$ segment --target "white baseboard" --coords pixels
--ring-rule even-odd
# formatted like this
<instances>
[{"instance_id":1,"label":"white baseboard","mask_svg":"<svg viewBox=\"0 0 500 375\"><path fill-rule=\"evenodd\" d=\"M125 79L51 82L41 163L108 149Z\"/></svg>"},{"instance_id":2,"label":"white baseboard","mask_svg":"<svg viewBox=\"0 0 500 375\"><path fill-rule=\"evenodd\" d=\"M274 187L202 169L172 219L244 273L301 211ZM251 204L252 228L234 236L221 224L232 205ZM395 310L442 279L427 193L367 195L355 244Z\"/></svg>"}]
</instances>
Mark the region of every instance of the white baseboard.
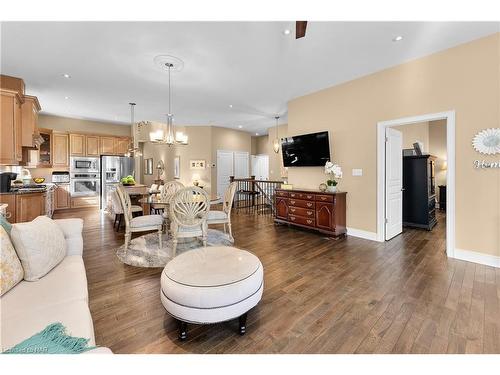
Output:
<instances>
[{"instance_id":1,"label":"white baseboard","mask_svg":"<svg viewBox=\"0 0 500 375\"><path fill-rule=\"evenodd\" d=\"M468 250L460 249L456 248L453 255L449 257L471 262L490 266L500 268L500 257L498 256L490 255Z\"/></svg>"},{"instance_id":2,"label":"white baseboard","mask_svg":"<svg viewBox=\"0 0 500 375\"><path fill-rule=\"evenodd\" d=\"M351 228L347 227L347 235L364 239L375 241L377 241L377 233L358 229L354 228Z\"/></svg>"}]
</instances>

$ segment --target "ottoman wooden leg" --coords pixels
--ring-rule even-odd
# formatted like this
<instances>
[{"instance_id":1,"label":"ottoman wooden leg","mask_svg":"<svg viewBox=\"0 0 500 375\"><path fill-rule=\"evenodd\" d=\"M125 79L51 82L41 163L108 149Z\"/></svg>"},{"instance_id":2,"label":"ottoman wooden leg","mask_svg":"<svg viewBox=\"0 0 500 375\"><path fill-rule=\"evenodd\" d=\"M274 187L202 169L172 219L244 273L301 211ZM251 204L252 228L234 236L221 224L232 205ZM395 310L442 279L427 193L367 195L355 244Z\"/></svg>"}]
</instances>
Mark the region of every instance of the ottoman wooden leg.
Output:
<instances>
[{"instance_id":1,"label":"ottoman wooden leg","mask_svg":"<svg viewBox=\"0 0 500 375\"><path fill-rule=\"evenodd\" d=\"M182 321L179 321L179 340L183 341L186 340L187 336L187 323Z\"/></svg>"},{"instance_id":2,"label":"ottoman wooden leg","mask_svg":"<svg viewBox=\"0 0 500 375\"><path fill-rule=\"evenodd\" d=\"M244 335L246 332L246 328L247 312L239 317L239 333L240 335Z\"/></svg>"}]
</instances>

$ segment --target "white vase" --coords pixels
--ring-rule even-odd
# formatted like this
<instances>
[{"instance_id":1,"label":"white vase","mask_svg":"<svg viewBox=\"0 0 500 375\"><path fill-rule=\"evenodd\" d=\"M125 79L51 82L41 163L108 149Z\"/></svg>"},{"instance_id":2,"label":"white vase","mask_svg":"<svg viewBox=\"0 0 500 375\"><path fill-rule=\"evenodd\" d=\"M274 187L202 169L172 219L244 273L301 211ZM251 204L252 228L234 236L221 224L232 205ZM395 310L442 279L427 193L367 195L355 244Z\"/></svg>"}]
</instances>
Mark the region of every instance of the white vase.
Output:
<instances>
[{"instance_id":1,"label":"white vase","mask_svg":"<svg viewBox=\"0 0 500 375\"><path fill-rule=\"evenodd\" d=\"M337 186L328 185L326 190L327 192L336 193L337 191Z\"/></svg>"}]
</instances>

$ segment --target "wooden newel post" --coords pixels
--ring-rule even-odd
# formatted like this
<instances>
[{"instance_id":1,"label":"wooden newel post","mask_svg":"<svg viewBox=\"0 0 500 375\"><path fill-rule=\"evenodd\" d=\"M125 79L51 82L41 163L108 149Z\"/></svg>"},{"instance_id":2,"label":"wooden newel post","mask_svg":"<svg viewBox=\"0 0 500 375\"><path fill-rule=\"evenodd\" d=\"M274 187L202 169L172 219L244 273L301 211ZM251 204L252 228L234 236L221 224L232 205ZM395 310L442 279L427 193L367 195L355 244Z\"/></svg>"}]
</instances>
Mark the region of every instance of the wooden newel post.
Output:
<instances>
[{"instance_id":1,"label":"wooden newel post","mask_svg":"<svg viewBox=\"0 0 500 375\"><path fill-rule=\"evenodd\" d=\"M252 202L252 206L255 206L255 176L250 176L251 183L250 181L251 187L251 192Z\"/></svg>"},{"instance_id":2,"label":"wooden newel post","mask_svg":"<svg viewBox=\"0 0 500 375\"><path fill-rule=\"evenodd\" d=\"M234 176L230 176L230 183L234 182L234 178L236 178Z\"/></svg>"}]
</instances>

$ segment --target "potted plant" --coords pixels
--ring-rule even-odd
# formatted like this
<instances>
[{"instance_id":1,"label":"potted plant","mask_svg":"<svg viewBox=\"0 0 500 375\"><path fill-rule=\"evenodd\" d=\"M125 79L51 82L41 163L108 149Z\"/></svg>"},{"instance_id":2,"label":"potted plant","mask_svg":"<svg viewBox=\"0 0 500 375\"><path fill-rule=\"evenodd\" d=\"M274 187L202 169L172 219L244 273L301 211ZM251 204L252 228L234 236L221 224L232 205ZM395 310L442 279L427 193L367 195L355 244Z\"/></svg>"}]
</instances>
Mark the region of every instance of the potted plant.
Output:
<instances>
[{"instance_id":1,"label":"potted plant","mask_svg":"<svg viewBox=\"0 0 500 375\"><path fill-rule=\"evenodd\" d=\"M342 171L340 166L329 161L327 161L325 165L325 174L332 176L326 181L327 187L326 191L331 192L336 192L337 190L338 180L342 178Z\"/></svg>"}]
</instances>

